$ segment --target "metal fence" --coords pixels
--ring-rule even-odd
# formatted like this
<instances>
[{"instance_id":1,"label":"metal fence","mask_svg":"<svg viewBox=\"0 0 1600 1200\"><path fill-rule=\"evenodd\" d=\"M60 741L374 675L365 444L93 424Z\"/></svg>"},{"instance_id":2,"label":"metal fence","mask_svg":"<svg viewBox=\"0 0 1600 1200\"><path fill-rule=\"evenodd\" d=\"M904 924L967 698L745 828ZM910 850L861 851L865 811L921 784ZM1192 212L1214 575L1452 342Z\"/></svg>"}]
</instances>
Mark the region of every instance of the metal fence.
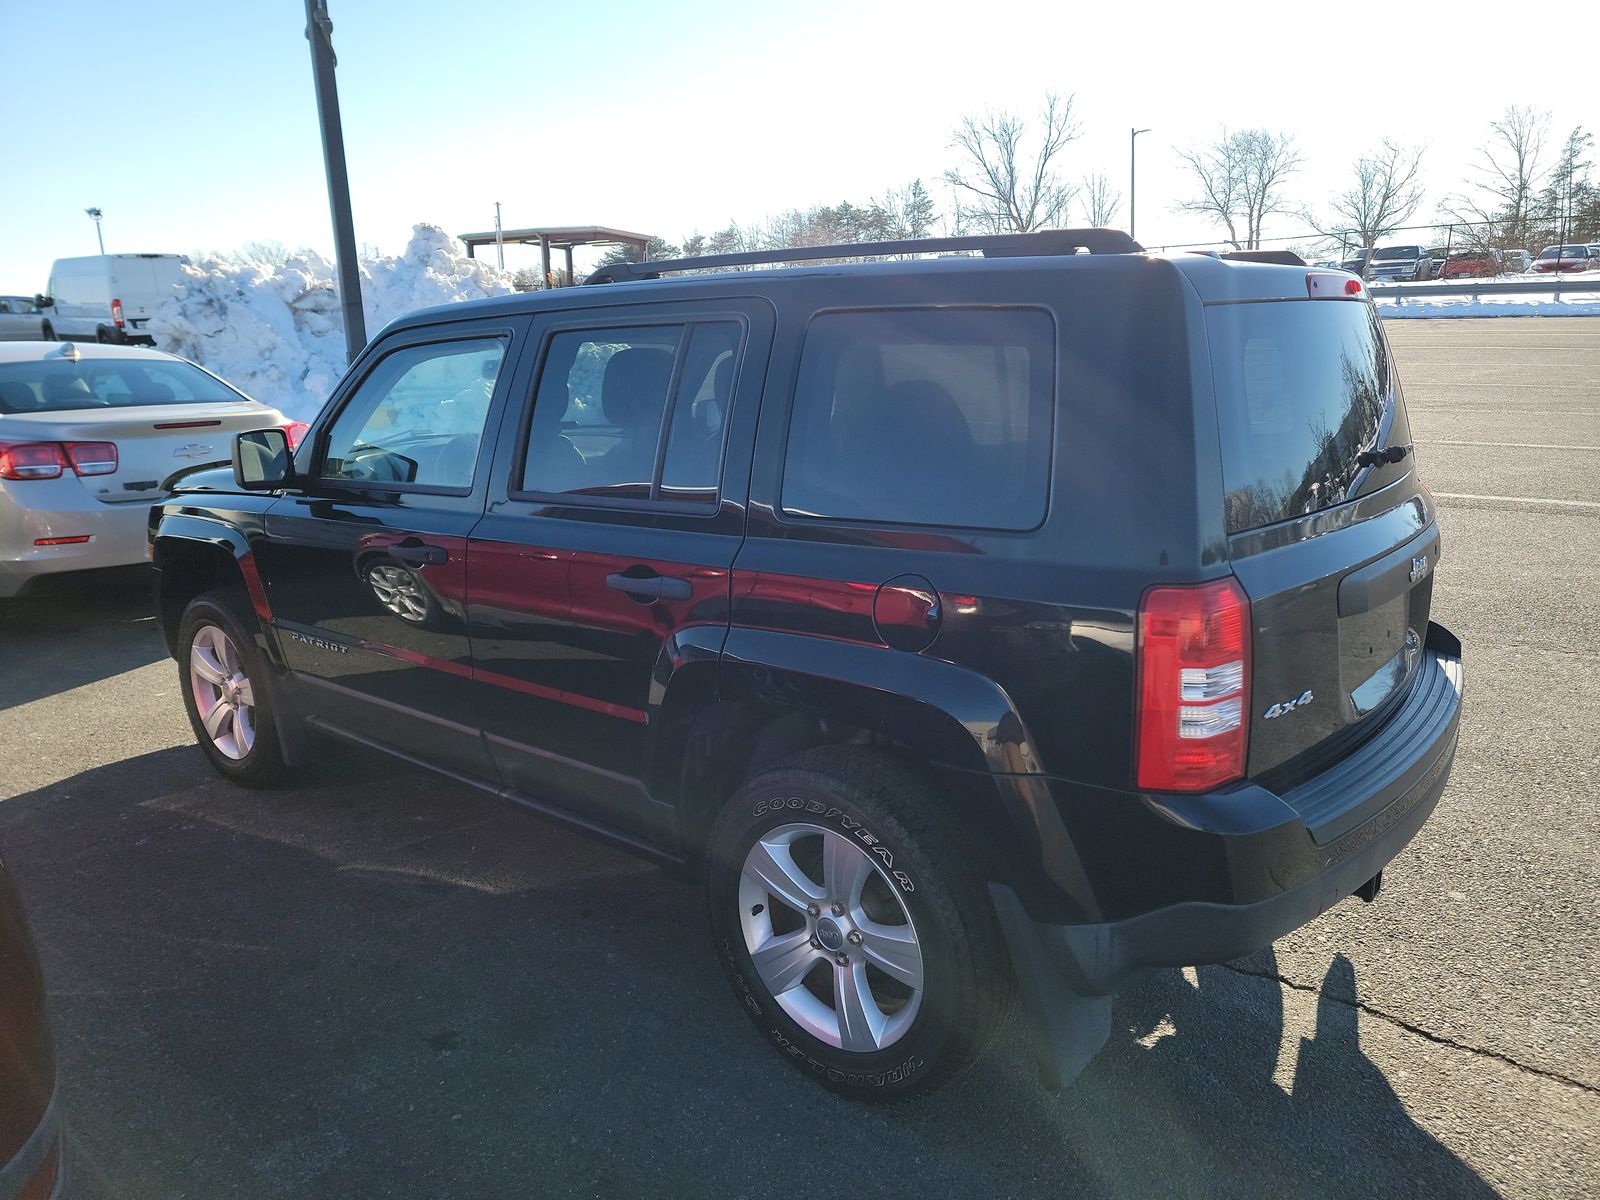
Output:
<instances>
[{"instance_id":1,"label":"metal fence","mask_svg":"<svg viewBox=\"0 0 1600 1200\"><path fill-rule=\"evenodd\" d=\"M1501 251L1525 250L1535 259L1545 245L1556 244L1562 230L1546 228L1548 220L1528 222L1526 244L1519 244L1503 222L1445 222L1397 227L1378 240L1378 245L1418 245L1431 252L1442 251L1445 256L1453 252L1491 248ZM1354 231L1324 233L1312 230L1295 234L1262 238L1258 249L1292 249L1308 262L1349 263L1358 259L1362 240ZM1147 246L1151 250L1160 252L1178 250L1226 250L1236 248L1224 238L1211 241ZM1600 243L1600 229L1568 228L1564 244Z\"/></svg>"}]
</instances>

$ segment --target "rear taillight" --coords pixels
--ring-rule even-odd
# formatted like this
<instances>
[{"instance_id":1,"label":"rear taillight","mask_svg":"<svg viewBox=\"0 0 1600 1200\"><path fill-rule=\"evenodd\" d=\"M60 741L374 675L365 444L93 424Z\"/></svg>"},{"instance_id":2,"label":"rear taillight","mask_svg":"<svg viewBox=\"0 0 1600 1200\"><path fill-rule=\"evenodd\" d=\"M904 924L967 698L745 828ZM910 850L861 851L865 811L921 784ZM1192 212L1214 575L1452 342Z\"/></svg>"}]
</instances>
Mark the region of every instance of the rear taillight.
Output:
<instances>
[{"instance_id":1,"label":"rear taillight","mask_svg":"<svg viewBox=\"0 0 1600 1200\"><path fill-rule=\"evenodd\" d=\"M0 443L0 479L19 481L58 478L69 468L80 476L106 475L116 472L119 464L116 444L108 442L79 442L63 443L42 442L38 443Z\"/></svg>"},{"instance_id":2,"label":"rear taillight","mask_svg":"<svg viewBox=\"0 0 1600 1200\"><path fill-rule=\"evenodd\" d=\"M123 328L125 325L122 302L118 299L113 299L111 307L112 316L114 324L119 328Z\"/></svg>"},{"instance_id":3,"label":"rear taillight","mask_svg":"<svg viewBox=\"0 0 1600 1200\"><path fill-rule=\"evenodd\" d=\"M0 479L18 481L58 478L70 465L58 443L0 443Z\"/></svg>"},{"instance_id":4,"label":"rear taillight","mask_svg":"<svg viewBox=\"0 0 1600 1200\"><path fill-rule=\"evenodd\" d=\"M81 476L105 475L115 473L119 464L117 446L112 442L73 442L64 445L67 457L76 473Z\"/></svg>"},{"instance_id":5,"label":"rear taillight","mask_svg":"<svg viewBox=\"0 0 1600 1200\"><path fill-rule=\"evenodd\" d=\"M1244 774L1247 747L1250 664L1250 605L1236 580L1227 579L1201 585L1150 588L1141 601L1138 617L1136 743L1136 775L1140 790L1199 791L1236 780Z\"/></svg>"},{"instance_id":6,"label":"rear taillight","mask_svg":"<svg viewBox=\"0 0 1600 1200\"><path fill-rule=\"evenodd\" d=\"M309 424L301 421L292 421L283 428L291 451L296 449L310 428Z\"/></svg>"}]
</instances>

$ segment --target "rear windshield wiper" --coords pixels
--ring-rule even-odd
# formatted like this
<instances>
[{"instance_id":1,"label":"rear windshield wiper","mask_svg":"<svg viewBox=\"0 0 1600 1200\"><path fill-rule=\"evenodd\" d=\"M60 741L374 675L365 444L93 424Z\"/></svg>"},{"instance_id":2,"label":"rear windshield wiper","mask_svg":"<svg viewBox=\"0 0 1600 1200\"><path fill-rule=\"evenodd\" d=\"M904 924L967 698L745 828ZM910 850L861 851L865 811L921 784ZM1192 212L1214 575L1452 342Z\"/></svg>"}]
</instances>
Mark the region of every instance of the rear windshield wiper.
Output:
<instances>
[{"instance_id":1,"label":"rear windshield wiper","mask_svg":"<svg viewBox=\"0 0 1600 1200\"><path fill-rule=\"evenodd\" d=\"M1381 465L1398 463L1410 454L1412 447L1411 443L1379 449L1362 451L1356 456L1356 466L1361 467L1376 467Z\"/></svg>"}]
</instances>

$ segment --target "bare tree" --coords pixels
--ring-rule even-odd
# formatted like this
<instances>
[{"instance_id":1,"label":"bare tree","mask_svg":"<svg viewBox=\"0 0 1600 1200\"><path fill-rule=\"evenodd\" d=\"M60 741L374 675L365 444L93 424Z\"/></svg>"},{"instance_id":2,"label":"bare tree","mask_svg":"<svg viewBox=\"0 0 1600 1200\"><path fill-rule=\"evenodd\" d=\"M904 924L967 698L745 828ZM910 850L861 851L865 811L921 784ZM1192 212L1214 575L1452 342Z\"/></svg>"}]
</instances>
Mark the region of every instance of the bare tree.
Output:
<instances>
[{"instance_id":1,"label":"bare tree","mask_svg":"<svg viewBox=\"0 0 1600 1200\"><path fill-rule=\"evenodd\" d=\"M1111 187L1108 177L1103 174L1085 176L1079 189L1081 206L1088 224L1093 227L1108 227L1114 224L1121 207L1121 194Z\"/></svg>"},{"instance_id":2,"label":"bare tree","mask_svg":"<svg viewBox=\"0 0 1600 1200\"><path fill-rule=\"evenodd\" d=\"M955 220L958 229L970 226L985 232L1026 232L1063 224L1075 189L1060 179L1054 163L1063 148L1078 136L1079 129L1072 115L1073 98L1049 94L1041 114L1043 132L1035 143L1028 136L1028 121L1014 113L989 113L981 118L965 117L953 136L952 146L960 152L962 164L944 175L956 193Z\"/></svg>"},{"instance_id":3,"label":"bare tree","mask_svg":"<svg viewBox=\"0 0 1600 1200\"><path fill-rule=\"evenodd\" d=\"M1290 135L1259 129L1228 133L1225 128L1216 143L1179 154L1194 174L1198 189L1196 197L1179 205L1181 210L1210 216L1227 230L1227 240L1237 249L1259 249L1265 217L1288 211L1284 193L1287 180L1299 167L1300 156Z\"/></svg>"},{"instance_id":4,"label":"bare tree","mask_svg":"<svg viewBox=\"0 0 1600 1200\"><path fill-rule=\"evenodd\" d=\"M1384 138L1377 151L1359 158L1354 165L1355 181L1349 188L1333 197L1330 203L1334 219L1325 223L1319 222L1307 212L1306 219L1323 236L1342 240L1351 235L1362 250L1373 247L1378 240L1406 222L1421 204L1423 192L1418 180L1423 147L1406 148Z\"/></svg>"},{"instance_id":5,"label":"bare tree","mask_svg":"<svg viewBox=\"0 0 1600 1200\"><path fill-rule=\"evenodd\" d=\"M1471 195L1453 197L1444 207L1456 220L1481 226L1484 241L1497 241L1506 247L1521 247L1531 242L1530 231L1537 206L1537 184L1542 173L1540 164L1550 113L1527 106L1509 106L1498 120L1490 122L1491 136L1474 165L1474 175L1467 180Z\"/></svg>"}]
</instances>

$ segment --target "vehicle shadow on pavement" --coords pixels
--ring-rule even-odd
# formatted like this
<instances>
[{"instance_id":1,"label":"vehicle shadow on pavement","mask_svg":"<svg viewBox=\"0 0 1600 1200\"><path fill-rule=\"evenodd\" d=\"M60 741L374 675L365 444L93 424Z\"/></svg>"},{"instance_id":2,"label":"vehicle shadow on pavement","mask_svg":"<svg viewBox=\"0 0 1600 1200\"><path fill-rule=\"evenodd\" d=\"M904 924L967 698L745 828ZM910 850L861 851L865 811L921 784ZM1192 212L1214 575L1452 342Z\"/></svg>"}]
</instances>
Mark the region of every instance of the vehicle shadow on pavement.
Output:
<instances>
[{"instance_id":1,"label":"vehicle shadow on pavement","mask_svg":"<svg viewBox=\"0 0 1600 1200\"><path fill-rule=\"evenodd\" d=\"M1080 1079L1057 1094L1040 1089L1015 1015L988 1056L942 1092L906 1103L858 1107L827 1094L778 1059L740 1011L707 944L701 894L663 872L458 786L362 752L339 752L286 790L250 792L220 781L191 746L100 767L0 804L0 850L22 887L45 961L79 1196L780 1196L818 1190L818 1171L839 1172L853 1194L940 1196L1492 1196L1483 1180L1417 1125L1360 1045L1354 1008L1320 999L1313 1036L1286 1052L1280 985L1219 967L1200 971L1198 988L1174 971L1146 983L1118 1003L1111 1042ZM1327 983L1348 991L1351 964L1336 957ZM1274 1080L1284 1054L1293 1079L1287 1091Z\"/></svg>"},{"instance_id":2,"label":"vehicle shadow on pavement","mask_svg":"<svg viewBox=\"0 0 1600 1200\"><path fill-rule=\"evenodd\" d=\"M155 610L150 569L135 567L82 573L68 578L43 578L24 597L0 600L0 711L143 667L168 655Z\"/></svg>"}]
</instances>

